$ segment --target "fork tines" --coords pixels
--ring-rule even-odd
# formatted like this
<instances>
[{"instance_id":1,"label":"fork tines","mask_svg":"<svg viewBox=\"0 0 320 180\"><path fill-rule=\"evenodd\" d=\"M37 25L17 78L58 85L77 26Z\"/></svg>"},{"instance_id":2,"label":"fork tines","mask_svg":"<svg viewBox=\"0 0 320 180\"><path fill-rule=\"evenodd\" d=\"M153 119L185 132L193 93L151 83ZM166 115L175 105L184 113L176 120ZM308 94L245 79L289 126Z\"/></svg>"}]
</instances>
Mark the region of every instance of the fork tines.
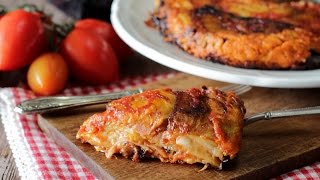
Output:
<instances>
[{"instance_id":1,"label":"fork tines","mask_svg":"<svg viewBox=\"0 0 320 180\"><path fill-rule=\"evenodd\" d=\"M231 85L230 85L220 88L220 90L225 91L232 91L236 93L238 95L242 94L252 89L252 87L247 85L233 84Z\"/></svg>"}]
</instances>

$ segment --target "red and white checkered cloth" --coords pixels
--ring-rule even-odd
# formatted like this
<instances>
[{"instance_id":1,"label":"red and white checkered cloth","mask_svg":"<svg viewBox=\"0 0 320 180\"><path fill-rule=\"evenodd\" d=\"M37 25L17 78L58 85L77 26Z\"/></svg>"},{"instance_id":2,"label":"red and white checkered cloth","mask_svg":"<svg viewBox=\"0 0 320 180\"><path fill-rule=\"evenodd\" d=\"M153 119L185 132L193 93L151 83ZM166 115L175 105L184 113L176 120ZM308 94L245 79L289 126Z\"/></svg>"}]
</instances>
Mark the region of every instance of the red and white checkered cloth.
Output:
<instances>
[{"instance_id":1,"label":"red and white checkered cloth","mask_svg":"<svg viewBox=\"0 0 320 180\"><path fill-rule=\"evenodd\" d=\"M75 159L62 148L60 147L47 137L38 127L36 115L22 115L18 114L13 111L14 107L23 100L31 99L36 97L31 91L26 88L4 88L0 90L0 108L1 118L4 125L5 131L17 165L18 166L19 174L23 179L96 179L93 175ZM105 86L93 87L72 87L65 90L62 94L67 95L76 95L93 94L116 91L129 88L138 85L147 83L152 81L156 81L160 79L169 78L175 75L175 73L168 73L170 74L152 75L141 77L123 79L122 81ZM317 162L311 165L301 168L280 176L275 179L320 179L320 162Z\"/></svg>"}]
</instances>

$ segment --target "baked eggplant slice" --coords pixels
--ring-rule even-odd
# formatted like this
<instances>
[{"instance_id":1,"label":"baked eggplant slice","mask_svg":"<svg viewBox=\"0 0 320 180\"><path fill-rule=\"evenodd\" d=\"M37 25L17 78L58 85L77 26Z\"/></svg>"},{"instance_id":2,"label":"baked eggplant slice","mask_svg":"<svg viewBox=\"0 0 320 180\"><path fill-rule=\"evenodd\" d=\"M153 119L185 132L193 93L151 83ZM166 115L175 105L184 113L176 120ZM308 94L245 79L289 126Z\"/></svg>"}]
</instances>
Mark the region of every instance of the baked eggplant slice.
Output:
<instances>
[{"instance_id":1,"label":"baked eggplant slice","mask_svg":"<svg viewBox=\"0 0 320 180\"><path fill-rule=\"evenodd\" d=\"M172 163L185 163L189 164L200 163L220 169L229 161L235 158L240 149L242 136L243 121L246 110L242 101L232 92L223 92L217 89L203 87L202 89L194 88L183 91L174 91L168 88L162 89L149 90L142 93L126 97L110 102L106 107L106 111L92 116L84 122L75 137L85 143L89 143L95 147L97 151L104 152L107 158L111 158L117 155L121 155L134 161L139 161L146 158L158 158L161 162Z\"/></svg>"}]
</instances>

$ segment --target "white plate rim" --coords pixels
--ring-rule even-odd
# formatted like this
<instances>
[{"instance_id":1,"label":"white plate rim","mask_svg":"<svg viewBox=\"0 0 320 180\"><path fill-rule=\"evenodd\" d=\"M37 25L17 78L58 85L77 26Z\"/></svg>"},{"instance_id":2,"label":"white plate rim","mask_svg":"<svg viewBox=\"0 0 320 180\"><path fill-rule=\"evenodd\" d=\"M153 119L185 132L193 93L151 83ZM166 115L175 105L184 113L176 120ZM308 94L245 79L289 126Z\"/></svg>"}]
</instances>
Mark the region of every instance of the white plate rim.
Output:
<instances>
[{"instance_id":1,"label":"white plate rim","mask_svg":"<svg viewBox=\"0 0 320 180\"><path fill-rule=\"evenodd\" d=\"M139 28L149 28L143 23L147 19L147 15L142 17L134 16L133 12L140 15L149 13L152 9L148 8L144 9L144 5L152 3L154 2L151 0L114 0L112 5L111 14L111 21L115 30L120 37L126 43L135 50L148 58L158 63L183 72L210 79L232 83L241 84L245 84L255 86L275 88L311 88L320 87L320 69L312 70L280 70L265 70L245 69L227 66L225 65L200 60L184 52L180 49L170 44L163 41L159 42L160 33L155 30L148 31L148 34L143 34L139 32ZM138 20L139 17L143 24L133 24L134 20ZM165 52L169 50L176 54L169 54ZM152 38L158 37L157 41ZM155 44L160 45L161 42L161 46L154 46ZM142 13L139 11L146 11ZM137 9L138 7L142 9ZM141 27L142 25L146 27ZM162 45L163 42L164 48Z\"/></svg>"}]
</instances>

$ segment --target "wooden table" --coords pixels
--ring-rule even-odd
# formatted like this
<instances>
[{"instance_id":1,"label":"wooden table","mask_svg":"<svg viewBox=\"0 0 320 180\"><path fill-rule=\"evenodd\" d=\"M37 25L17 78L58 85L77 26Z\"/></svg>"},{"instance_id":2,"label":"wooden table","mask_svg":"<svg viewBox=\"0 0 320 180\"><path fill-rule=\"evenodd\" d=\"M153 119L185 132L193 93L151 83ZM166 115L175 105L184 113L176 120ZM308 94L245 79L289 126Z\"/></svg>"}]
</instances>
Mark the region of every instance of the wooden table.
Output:
<instances>
[{"instance_id":1,"label":"wooden table","mask_svg":"<svg viewBox=\"0 0 320 180\"><path fill-rule=\"evenodd\" d=\"M8 143L6 137L2 123L0 123L0 179L6 179L11 180L16 179L20 179L19 177L17 168Z\"/></svg>"}]
</instances>

